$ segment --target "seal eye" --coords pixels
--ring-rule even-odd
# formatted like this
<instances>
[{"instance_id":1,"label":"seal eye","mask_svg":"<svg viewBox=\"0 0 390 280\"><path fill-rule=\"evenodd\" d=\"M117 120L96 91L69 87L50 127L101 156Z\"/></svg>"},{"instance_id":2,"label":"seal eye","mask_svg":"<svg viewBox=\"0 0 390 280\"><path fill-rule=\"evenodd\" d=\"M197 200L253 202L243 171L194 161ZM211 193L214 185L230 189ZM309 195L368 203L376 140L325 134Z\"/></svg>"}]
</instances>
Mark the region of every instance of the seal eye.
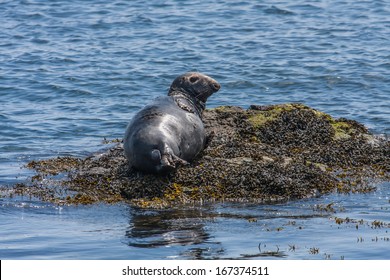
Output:
<instances>
[{"instance_id":1,"label":"seal eye","mask_svg":"<svg viewBox=\"0 0 390 280\"><path fill-rule=\"evenodd\" d=\"M199 80L199 77L193 76L191 77L190 78L190 82L193 83L194 83Z\"/></svg>"}]
</instances>

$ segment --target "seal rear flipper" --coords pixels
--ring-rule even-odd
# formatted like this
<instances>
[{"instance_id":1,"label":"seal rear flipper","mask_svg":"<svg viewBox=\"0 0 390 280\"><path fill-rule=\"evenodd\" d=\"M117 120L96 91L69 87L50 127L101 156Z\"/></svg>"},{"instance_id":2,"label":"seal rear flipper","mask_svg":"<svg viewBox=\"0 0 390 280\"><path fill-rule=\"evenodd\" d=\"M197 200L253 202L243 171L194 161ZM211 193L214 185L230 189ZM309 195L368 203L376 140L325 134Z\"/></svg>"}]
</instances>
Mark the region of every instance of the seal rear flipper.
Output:
<instances>
[{"instance_id":1,"label":"seal rear flipper","mask_svg":"<svg viewBox=\"0 0 390 280\"><path fill-rule=\"evenodd\" d=\"M188 162L173 154L169 155L172 157L172 161L175 163L176 167L180 165L189 165L189 162Z\"/></svg>"},{"instance_id":2,"label":"seal rear flipper","mask_svg":"<svg viewBox=\"0 0 390 280\"><path fill-rule=\"evenodd\" d=\"M170 172L176 169L178 166L182 165L186 165L190 164L186 161L180 158L172 153L166 153L161 156L160 164L157 169L158 169L158 172L163 172L161 173Z\"/></svg>"}]
</instances>

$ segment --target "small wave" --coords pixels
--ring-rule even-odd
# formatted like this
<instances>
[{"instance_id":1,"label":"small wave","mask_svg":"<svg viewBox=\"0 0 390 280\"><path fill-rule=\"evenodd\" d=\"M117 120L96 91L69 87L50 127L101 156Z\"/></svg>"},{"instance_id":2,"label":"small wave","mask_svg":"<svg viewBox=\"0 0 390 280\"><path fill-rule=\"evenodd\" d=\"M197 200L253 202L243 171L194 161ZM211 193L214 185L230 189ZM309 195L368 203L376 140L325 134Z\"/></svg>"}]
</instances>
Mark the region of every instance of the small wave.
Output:
<instances>
[{"instance_id":1,"label":"small wave","mask_svg":"<svg viewBox=\"0 0 390 280\"><path fill-rule=\"evenodd\" d=\"M286 9L284 9L274 6L269 7L271 8L267 8L263 11L267 14L274 15L294 15L295 13Z\"/></svg>"}]
</instances>

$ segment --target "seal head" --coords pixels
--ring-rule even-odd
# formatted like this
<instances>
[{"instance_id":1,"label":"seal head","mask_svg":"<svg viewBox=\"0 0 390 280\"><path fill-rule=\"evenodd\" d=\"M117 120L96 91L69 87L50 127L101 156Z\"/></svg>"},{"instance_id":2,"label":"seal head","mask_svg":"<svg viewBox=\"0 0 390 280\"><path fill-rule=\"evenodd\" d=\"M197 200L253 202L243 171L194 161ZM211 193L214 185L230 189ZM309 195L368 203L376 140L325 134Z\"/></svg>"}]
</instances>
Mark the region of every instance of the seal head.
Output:
<instances>
[{"instance_id":1,"label":"seal head","mask_svg":"<svg viewBox=\"0 0 390 280\"><path fill-rule=\"evenodd\" d=\"M209 97L220 89L219 83L213 79L203 74L194 72L188 72L176 78L171 85L167 96L157 98L151 103L145 107L134 116L127 128L124 139L124 144L125 154L131 166L139 170L149 173L164 173L172 171L179 165L187 164L204 148L205 142L205 133L203 123L201 119L202 113L205 108L205 103Z\"/></svg>"},{"instance_id":2,"label":"seal head","mask_svg":"<svg viewBox=\"0 0 390 280\"><path fill-rule=\"evenodd\" d=\"M176 78L171 85L168 96L172 92L176 92L187 93L193 98L202 102L205 103L209 97L220 89L220 84L213 79L207 76L200 73L194 72L188 72Z\"/></svg>"}]
</instances>

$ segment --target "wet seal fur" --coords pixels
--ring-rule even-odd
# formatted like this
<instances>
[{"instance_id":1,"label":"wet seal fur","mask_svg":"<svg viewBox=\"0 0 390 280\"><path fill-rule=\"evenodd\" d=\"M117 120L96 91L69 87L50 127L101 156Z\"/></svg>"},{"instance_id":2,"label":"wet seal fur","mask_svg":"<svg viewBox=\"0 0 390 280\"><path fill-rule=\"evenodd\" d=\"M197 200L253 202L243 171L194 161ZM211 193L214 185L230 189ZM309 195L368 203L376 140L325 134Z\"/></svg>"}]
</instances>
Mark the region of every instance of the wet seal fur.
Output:
<instances>
[{"instance_id":1,"label":"wet seal fur","mask_svg":"<svg viewBox=\"0 0 390 280\"><path fill-rule=\"evenodd\" d=\"M203 74L194 72L190 72L177 77L173 82L170 88L167 96L158 97L150 104L145 107L135 115L127 127L124 138L124 151L130 165L138 170L148 173L166 173L172 171L179 165L185 165L195 157L204 147L206 139L204 126L201 117L208 97L220 89L220 84L213 79Z\"/></svg>"}]
</instances>

